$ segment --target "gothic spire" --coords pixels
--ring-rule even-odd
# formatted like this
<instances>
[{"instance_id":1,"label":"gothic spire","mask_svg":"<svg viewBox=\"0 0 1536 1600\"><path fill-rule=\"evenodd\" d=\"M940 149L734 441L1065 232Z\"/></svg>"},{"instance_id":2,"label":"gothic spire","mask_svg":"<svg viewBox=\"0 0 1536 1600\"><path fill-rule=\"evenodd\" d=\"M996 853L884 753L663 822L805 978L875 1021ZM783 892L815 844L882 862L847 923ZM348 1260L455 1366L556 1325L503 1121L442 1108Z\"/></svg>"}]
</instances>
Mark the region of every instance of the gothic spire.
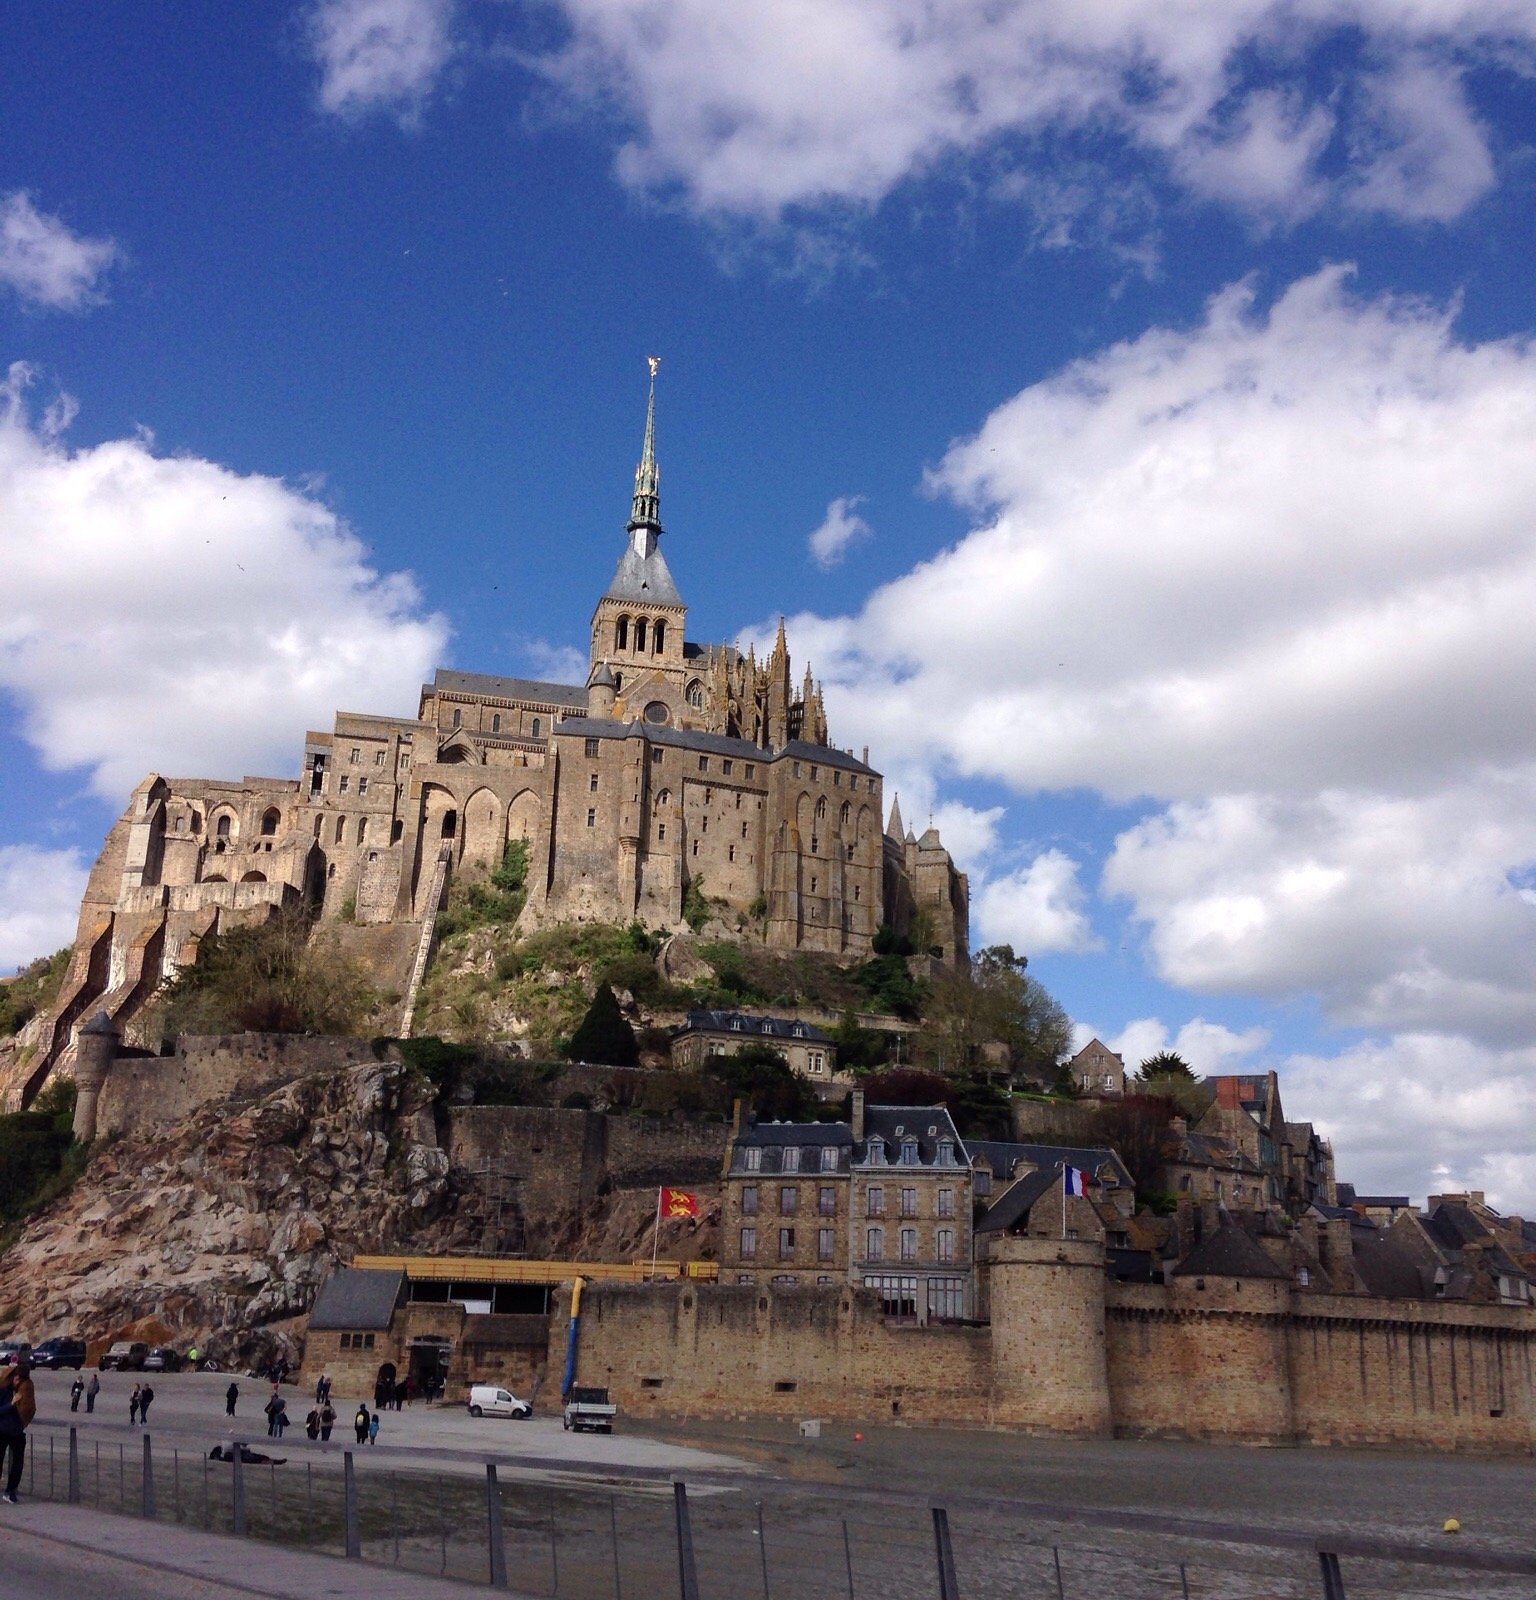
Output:
<instances>
[{"instance_id":1,"label":"gothic spire","mask_svg":"<svg viewBox=\"0 0 1536 1600\"><path fill-rule=\"evenodd\" d=\"M659 469L655 459L654 432L655 380L660 357L648 357L650 382L642 457L636 469L631 514L627 527L631 535L643 529L653 536L661 532L659 517Z\"/></svg>"}]
</instances>

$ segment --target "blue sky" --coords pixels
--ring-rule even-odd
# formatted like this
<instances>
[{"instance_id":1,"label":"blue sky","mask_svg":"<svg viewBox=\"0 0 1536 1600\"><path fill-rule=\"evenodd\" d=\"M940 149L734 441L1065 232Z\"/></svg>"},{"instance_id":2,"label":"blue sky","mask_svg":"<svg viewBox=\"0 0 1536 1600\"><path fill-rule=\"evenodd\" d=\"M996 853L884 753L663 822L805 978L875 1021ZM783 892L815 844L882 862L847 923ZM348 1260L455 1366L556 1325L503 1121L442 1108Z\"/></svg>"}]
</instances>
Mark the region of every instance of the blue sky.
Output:
<instances>
[{"instance_id":1,"label":"blue sky","mask_svg":"<svg viewBox=\"0 0 1536 1600\"><path fill-rule=\"evenodd\" d=\"M1108 0L1101 4L771 0L749 9L696 0L313 0L292 6L27 7L9 22L0 83L8 114L0 174L0 558L0 965L13 966L67 938L84 866L141 773L293 772L304 732L337 708L406 711L431 665L559 674L618 551L642 416L646 354L661 354L659 426L666 547L699 640L744 636L789 616L792 649L825 677L836 740L870 747L915 823L932 810L974 884L976 942L1010 939L1080 1021L1135 1059L1173 1041L1205 1070L1278 1066L1291 1115L1315 1117L1361 1185L1424 1192L1473 1184L1511 1206L1536 1204L1530 1130L1536 1105L1536 642L1535 288L1536 14L1510 0Z\"/></svg>"}]
</instances>

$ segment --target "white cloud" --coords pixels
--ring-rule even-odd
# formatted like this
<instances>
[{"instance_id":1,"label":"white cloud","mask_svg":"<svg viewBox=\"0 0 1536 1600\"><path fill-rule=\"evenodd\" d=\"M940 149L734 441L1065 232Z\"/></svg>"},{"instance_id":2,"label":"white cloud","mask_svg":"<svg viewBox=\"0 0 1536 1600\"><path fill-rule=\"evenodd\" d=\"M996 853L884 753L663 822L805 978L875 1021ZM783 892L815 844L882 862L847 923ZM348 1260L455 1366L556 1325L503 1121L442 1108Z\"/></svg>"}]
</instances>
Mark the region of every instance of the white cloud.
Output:
<instances>
[{"instance_id":1,"label":"white cloud","mask_svg":"<svg viewBox=\"0 0 1536 1600\"><path fill-rule=\"evenodd\" d=\"M857 507L864 502L862 496L835 497L830 503L824 520L808 537L808 549L815 563L825 571L841 562L853 544L868 539L872 532L866 519L857 513Z\"/></svg>"},{"instance_id":2,"label":"white cloud","mask_svg":"<svg viewBox=\"0 0 1536 1600\"><path fill-rule=\"evenodd\" d=\"M529 670L542 680L566 684L585 685L589 670L588 654L568 644L557 644L540 638L526 638L517 642L518 653L529 663Z\"/></svg>"},{"instance_id":3,"label":"white cloud","mask_svg":"<svg viewBox=\"0 0 1536 1600\"><path fill-rule=\"evenodd\" d=\"M382 109L410 121L436 85L453 52L454 0L320 0L311 16L311 44L322 71L319 100L326 111L346 115Z\"/></svg>"},{"instance_id":4,"label":"white cloud","mask_svg":"<svg viewBox=\"0 0 1536 1600\"><path fill-rule=\"evenodd\" d=\"M632 133L617 157L620 176L638 186L679 188L697 210L777 219L789 208L876 204L904 181L957 159L983 159L992 176L1048 175L1083 150L1123 171L1127 157L1203 196L1283 219L1313 208L1328 190L1323 152L1337 132L1355 157L1342 191L1362 206L1416 218L1454 216L1487 188L1493 174L1485 136L1466 108L1459 80L1467 64L1501 61L1528 67L1536 38L1536 16L1517 0L1191 0L949 0L766 0L752 6L721 6L714 0L558 0L571 32L563 48L539 64L575 100L621 111ZM1352 92L1361 53L1376 66L1369 92Z\"/></svg>"},{"instance_id":5,"label":"white cloud","mask_svg":"<svg viewBox=\"0 0 1536 1600\"><path fill-rule=\"evenodd\" d=\"M0 390L0 569L6 573L5 607L0 619L0 684L21 708L24 734L50 769L88 768L95 791L118 802L146 771L215 776L294 771L304 728L327 726L338 708L413 713L420 681L446 643L444 620L424 615L411 578L374 571L363 547L329 507L275 478L240 474L204 459L159 456L144 436L72 451L29 417L23 392L32 374L18 363Z\"/></svg>"},{"instance_id":6,"label":"white cloud","mask_svg":"<svg viewBox=\"0 0 1536 1600\"><path fill-rule=\"evenodd\" d=\"M7 973L40 956L49 954L73 941L88 869L76 850L53 850L24 845L0 845L0 974Z\"/></svg>"},{"instance_id":7,"label":"white cloud","mask_svg":"<svg viewBox=\"0 0 1536 1600\"><path fill-rule=\"evenodd\" d=\"M1199 1017L1189 1020L1174 1033L1157 1017L1131 1020L1120 1032L1104 1042L1123 1057L1128 1071L1133 1072L1148 1058L1163 1051L1174 1051L1199 1075L1251 1070L1250 1058L1267 1044L1270 1036L1266 1028L1256 1027L1240 1031ZM1296 1114L1294 1107L1287 1107L1293 1118Z\"/></svg>"},{"instance_id":8,"label":"white cloud","mask_svg":"<svg viewBox=\"0 0 1536 1600\"><path fill-rule=\"evenodd\" d=\"M1313 1121L1334 1142L1339 1175L1369 1193L1405 1193L1420 1202L1430 1193L1482 1189L1497 1208L1529 1216L1536 1212L1536 1164L1531 1155L1531 1128L1536 1125L1536 1051L1529 1046L1507 1051L1489 1050L1452 1034L1407 1032L1390 1038L1363 1043L1336 1056L1298 1055L1281 1064L1283 1096L1288 1115Z\"/></svg>"},{"instance_id":9,"label":"white cloud","mask_svg":"<svg viewBox=\"0 0 1536 1600\"><path fill-rule=\"evenodd\" d=\"M100 281L117 255L117 246L109 239L94 239L74 234L60 218L38 211L29 193L19 190L0 197L0 284L9 287L22 301L59 310L80 310L100 300Z\"/></svg>"},{"instance_id":10,"label":"white cloud","mask_svg":"<svg viewBox=\"0 0 1536 1600\"><path fill-rule=\"evenodd\" d=\"M998 943L1011 944L1017 952L1031 957L1052 952L1082 953L1099 947L1085 910L1086 896L1078 878L1078 863L1059 849L1051 847L1020 868L985 881L973 895L972 914L977 936L972 940L978 947ZM951 852L967 859L956 840L945 834Z\"/></svg>"}]
</instances>

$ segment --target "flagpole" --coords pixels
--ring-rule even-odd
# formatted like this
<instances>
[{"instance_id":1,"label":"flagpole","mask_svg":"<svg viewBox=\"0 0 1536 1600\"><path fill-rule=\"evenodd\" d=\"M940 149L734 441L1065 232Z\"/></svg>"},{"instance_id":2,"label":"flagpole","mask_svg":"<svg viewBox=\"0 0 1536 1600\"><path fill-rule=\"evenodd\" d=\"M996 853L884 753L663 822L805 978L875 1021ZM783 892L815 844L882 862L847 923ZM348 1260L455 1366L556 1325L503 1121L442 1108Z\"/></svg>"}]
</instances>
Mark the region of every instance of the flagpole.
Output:
<instances>
[{"instance_id":1,"label":"flagpole","mask_svg":"<svg viewBox=\"0 0 1536 1600\"><path fill-rule=\"evenodd\" d=\"M1066 1230L1068 1175L1071 1169L1069 1165L1064 1165L1062 1171L1062 1240L1066 1240Z\"/></svg>"},{"instance_id":2,"label":"flagpole","mask_svg":"<svg viewBox=\"0 0 1536 1600\"><path fill-rule=\"evenodd\" d=\"M663 1186L658 1186L655 1222L653 1228L653 1257L650 1277L653 1281L656 1274L657 1254L659 1246L659 1226L661 1218Z\"/></svg>"}]
</instances>

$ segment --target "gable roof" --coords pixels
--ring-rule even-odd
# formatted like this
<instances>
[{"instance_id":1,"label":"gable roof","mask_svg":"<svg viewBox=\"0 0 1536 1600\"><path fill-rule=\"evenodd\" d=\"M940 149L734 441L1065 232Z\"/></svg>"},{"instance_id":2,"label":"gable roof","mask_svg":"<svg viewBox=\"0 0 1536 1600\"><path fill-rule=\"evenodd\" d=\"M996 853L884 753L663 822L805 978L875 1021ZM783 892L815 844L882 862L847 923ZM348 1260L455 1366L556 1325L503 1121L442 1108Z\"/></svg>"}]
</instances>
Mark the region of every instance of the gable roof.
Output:
<instances>
[{"instance_id":1,"label":"gable roof","mask_svg":"<svg viewBox=\"0 0 1536 1600\"><path fill-rule=\"evenodd\" d=\"M320 1286L308 1323L310 1330L383 1330L389 1327L393 1312L404 1286L404 1271L340 1267Z\"/></svg>"},{"instance_id":2,"label":"gable roof","mask_svg":"<svg viewBox=\"0 0 1536 1600\"><path fill-rule=\"evenodd\" d=\"M689 1011L685 1024L673 1037L678 1037L697 1032L717 1032L799 1039L815 1042L830 1043L830 1036L813 1024L793 1019L757 1015L736 1011L701 1010Z\"/></svg>"},{"instance_id":3,"label":"gable roof","mask_svg":"<svg viewBox=\"0 0 1536 1600\"><path fill-rule=\"evenodd\" d=\"M1025 1160L1040 1168L1053 1168L1065 1162L1083 1170L1096 1179L1099 1170L1107 1161L1114 1169L1117 1182L1128 1188L1134 1186L1132 1176L1115 1150L1110 1147L1073 1147L986 1140L966 1140L966 1147L973 1157L983 1156L996 1177L1010 1177L1015 1163Z\"/></svg>"},{"instance_id":4,"label":"gable roof","mask_svg":"<svg viewBox=\"0 0 1536 1600\"><path fill-rule=\"evenodd\" d=\"M910 1139L916 1138L919 1164L923 1166L934 1165L938 1145L946 1140L952 1146L956 1165L968 1162L968 1152L945 1106L869 1106L865 1113L865 1137L863 1155L868 1158L870 1146L875 1140L884 1141L888 1152Z\"/></svg>"},{"instance_id":5,"label":"gable roof","mask_svg":"<svg viewBox=\"0 0 1536 1600\"><path fill-rule=\"evenodd\" d=\"M631 542L626 547L603 598L658 606L682 608L684 603L658 546L653 547L648 555L642 556Z\"/></svg>"},{"instance_id":6,"label":"gable roof","mask_svg":"<svg viewBox=\"0 0 1536 1600\"><path fill-rule=\"evenodd\" d=\"M1219 1276L1245 1278L1289 1279L1289 1274L1273 1262L1242 1228L1228 1219L1205 1239L1174 1270L1173 1276Z\"/></svg>"},{"instance_id":7,"label":"gable roof","mask_svg":"<svg viewBox=\"0 0 1536 1600\"><path fill-rule=\"evenodd\" d=\"M1061 1173L1059 1169L1041 1169L1021 1177L999 1196L975 1224L973 1232L1004 1232L1026 1221L1034 1205L1042 1198L1060 1185Z\"/></svg>"},{"instance_id":8,"label":"gable roof","mask_svg":"<svg viewBox=\"0 0 1536 1600\"><path fill-rule=\"evenodd\" d=\"M440 668L435 671L432 684L424 686L424 692L465 693L495 699L530 702L549 707L586 707L587 696L584 688L545 681L474 673Z\"/></svg>"}]
</instances>

